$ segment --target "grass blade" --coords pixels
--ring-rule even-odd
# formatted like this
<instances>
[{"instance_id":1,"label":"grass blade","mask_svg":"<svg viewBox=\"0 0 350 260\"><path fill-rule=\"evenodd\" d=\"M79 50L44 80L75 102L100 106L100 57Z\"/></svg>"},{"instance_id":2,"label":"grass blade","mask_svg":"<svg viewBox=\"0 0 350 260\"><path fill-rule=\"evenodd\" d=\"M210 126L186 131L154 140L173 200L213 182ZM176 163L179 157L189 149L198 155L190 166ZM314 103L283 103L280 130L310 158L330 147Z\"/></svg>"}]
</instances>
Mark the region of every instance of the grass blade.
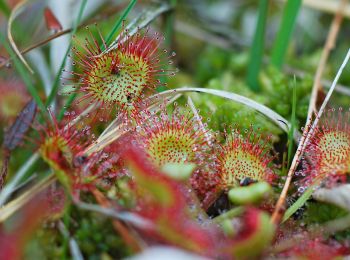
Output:
<instances>
[{"instance_id":1,"label":"grass blade","mask_svg":"<svg viewBox=\"0 0 350 260\"><path fill-rule=\"evenodd\" d=\"M281 68L284 62L285 57L290 39L291 39L292 34L296 20L302 1L303 0L288 0L284 12L280 28L276 38L274 46L272 50L272 55L271 60L272 64L278 68Z\"/></svg>"},{"instance_id":2,"label":"grass blade","mask_svg":"<svg viewBox=\"0 0 350 260\"><path fill-rule=\"evenodd\" d=\"M15 5L15 6L11 12L8 20L7 31L7 36L11 46L14 52L16 53L17 57L23 64L31 74L34 74L34 72L30 66L22 55L18 48L16 43L13 38L12 32L12 28L14 24L15 18L22 12L25 7L27 3L27 1L22 1Z\"/></svg>"},{"instance_id":3,"label":"grass blade","mask_svg":"<svg viewBox=\"0 0 350 260\"><path fill-rule=\"evenodd\" d=\"M35 153L25 162L27 163L23 164L19 171L13 176L8 184L1 190L0 195L0 206L4 205L4 204L11 195L13 191L14 191L16 187L24 177L28 171L37 161L39 157L39 153Z\"/></svg>"},{"instance_id":4,"label":"grass blade","mask_svg":"<svg viewBox=\"0 0 350 260\"><path fill-rule=\"evenodd\" d=\"M59 70L55 78L54 84L53 85L51 89L51 92L46 102L46 104L47 106L51 104L55 98L56 97L59 85L61 74L66 62L68 56L69 50L70 52L71 43L70 43L65 54L65 56L62 62ZM82 17L83 12L87 3L87 0L83 0L80 6L78 15L73 26L72 33L73 36L76 33L77 29Z\"/></svg>"},{"instance_id":5,"label":"grass blade","mask_svg":"<svg viewBox=\"0 0 350 260\"><path fill-rule=\"evenodd\" d=\"M288 134L290 127L290 123L284 118L274 111L267 107L251 99L234 93L221 90L214 89L202 88L182 87L184 88L179 88L165 91L157 94L159 97L175 95L175 94L182 93L190 92L205 93L217 96L228 99L247 106L261 113L269 118L277 125ZM294 136L297 138L297 134L295 132Z\"/></svg>"},{"instance_id":6,"label":"grass blade","mask_svg":"<svg viewBox=\"0 0 350 260\"><path fill-rule=\"evenodd\" d=\"M131 0L129 4L126 8L122 15L119 19L117 23L114 26L112 30L108 36L106 40L107 47L110 44L114 35L118 30L120 27L122 23L130 12L134 6L136 4L137 0Z\"/></svg>"},{"instance_id":7,"label":"grass blade","mask_svg":"<svg viewBox=\"0 0 350 260\"><path fill-rule=\"evenodd\" d=\"M314 190L314 186L310 186L299 198L292 206L288 208L283 217L282 222L284 222L290 218L298 209L302 207L305 203L311 196Z\"/></svg>"},{"instance_id":8,"label":"grass blade","mask_svg":"<svg viewBox=\"0 0 350 260\"><path fill-rule=\"evenodd\" d=\"M164 4L158 5L155 7L148 8L144 10L126 26L126 30L127 28L130 36L134 35L138 30L143 28L150 24L153 20L162 14L166 12L170 11L171 7L166 3L162 3ZM107 52L116 48L120 39L119 35L110 45L104 52Z\"/></svg>"},{"instance_id":9,"label":"grass blade","mask_svg":"<svg viewBox=\"0 0 350 260\"><path fill-rule=\"evenodd\" d=\"M258 78L263 58L264 45L265 35L265 30L268 11L268 7L269 1L267 0L260 0L259 5L259 14L252 46L250 54L250 59L247 74L246 81L248 85L251 89L255 91L259 90L259 85Z\"/></svg>"},{"instance_id":10,"label":"grass blade","mask_svg":"<svg viewBox=\"0 0 350 260\"><path fill-rule=\"evenodd\" d=\"M288 167L289 167L291 160L293 145L293 134L295 130L296 126L296 114L297 96L297 91L296 78L294 77L293 91L292 104L292 110L291 123L291 127L288 136L288 148L287 163Z\"/></svg>"}]
</instances>

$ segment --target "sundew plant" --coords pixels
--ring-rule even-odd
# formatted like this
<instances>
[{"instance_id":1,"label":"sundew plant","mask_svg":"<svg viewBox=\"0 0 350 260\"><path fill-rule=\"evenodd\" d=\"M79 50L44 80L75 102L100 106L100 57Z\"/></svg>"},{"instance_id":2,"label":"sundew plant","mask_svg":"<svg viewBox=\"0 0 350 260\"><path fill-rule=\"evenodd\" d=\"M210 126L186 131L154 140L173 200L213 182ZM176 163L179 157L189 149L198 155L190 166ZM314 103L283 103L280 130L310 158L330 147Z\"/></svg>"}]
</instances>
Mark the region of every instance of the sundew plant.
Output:
<instances>
[{"instance_id":1,"label":"sundew plant","mask_svg":"<svg viewBox=\"0 0 350 260\"><path fill-rule=\"evenodd\" d=\"M44 0L20 1L0 0L0 135L2 142L0 162L0 259L339 259L347 259L350 254L350 80L347 64L350 58L350 42L347 36L350 4L345 0L290 0L280 1L196 0L120 1L65 0L55 1Z\"/></svg>"}]
</instances>

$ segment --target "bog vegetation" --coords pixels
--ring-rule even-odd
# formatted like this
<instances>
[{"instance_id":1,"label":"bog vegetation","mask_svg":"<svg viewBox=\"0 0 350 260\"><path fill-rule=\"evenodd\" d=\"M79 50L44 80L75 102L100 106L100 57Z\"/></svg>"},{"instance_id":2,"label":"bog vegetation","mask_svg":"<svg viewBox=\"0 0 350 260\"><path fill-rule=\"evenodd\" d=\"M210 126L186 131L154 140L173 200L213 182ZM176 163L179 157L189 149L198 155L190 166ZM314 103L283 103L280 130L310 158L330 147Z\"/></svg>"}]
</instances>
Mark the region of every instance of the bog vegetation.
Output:
<instances>
[{"instance_id":1,"label":"bog vegetation","mask_svg":"<svg viewBox=\"0 0 350 260\"><path fill-rule=\"evenodd\" d=\"M153 259L181 258L192 259L271 259L280 258L331 259L350 255L349 232L350 113L347 64L350 57L349 40L345 38L349 5L347 1L324 0L323 4L305 0L267 1L175 1L76 1L73 5L68 1L0 1L1 20L0 53L0 110L2 146L0 185L0 259L117 259L149 256Z\"/></svg>"}]
</instances>

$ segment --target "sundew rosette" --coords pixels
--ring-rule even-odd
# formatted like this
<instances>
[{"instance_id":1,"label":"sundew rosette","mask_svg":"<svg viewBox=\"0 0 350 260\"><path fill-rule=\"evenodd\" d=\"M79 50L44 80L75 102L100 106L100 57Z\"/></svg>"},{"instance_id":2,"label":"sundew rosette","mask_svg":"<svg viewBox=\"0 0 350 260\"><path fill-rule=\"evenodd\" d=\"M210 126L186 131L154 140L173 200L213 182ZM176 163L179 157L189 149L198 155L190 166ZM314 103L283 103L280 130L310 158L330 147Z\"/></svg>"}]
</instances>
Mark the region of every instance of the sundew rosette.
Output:
<instances>
[{"instance_id":1,"label":"sundew rosette","mask_svg":"<svg viewBox=\"0 0 350 260\"><path fill-rule=\"evenodd\" d=\"M268 147L268 143L269 139L263 140L260 135L252 129L247 130L242 134L239 130L233 129L231 133L225 133L226 137L226 141L225 144L219 146L217 162L218 186L220 190L225 191L230 190L228 189L242 185L246 185L252 182L265 181L270 183L274 180L276 176L274 172L275 166L273 163L274 156L272 156Z\"/></svg>"},{"instance_id":2,"label":"sundew rosette","mask_svg":"<svg viewBox=\"0 0 350 260\"><path fill-rule=\"evenodd\" d=\"M96 188L96 186L103 185L105 180L116 178L115 177L118 165L118 157L108 152L101 152L93 153L88 156L83 155L85 150L94 140L91 136L91 130L89 126L80 127L71 122L75 116L74 112L70 113L66 111L66 115L62 121L58 122L54 115L50 111L50 118L46 124L42 125L32 126L36 129L39 136L35 141L39 155L51 168L62 185L65 186L77 199L81 191L90 191Z\"/></svg>"},{"instance_id":3,"label":"sundew rosette","mask_svg":"<svg viewBox=\"0 0 350 260\"><path fill-rule=\"evenodd\" d=\"M75 93L80 93L81 97L75 102L78 104L84 101L90 104L95 104L100 107L99 111L105 111L104 114L110 114L113 108L119 112L128 112L133 111L144 97L146 95L152 92L158 87L166 84L161 82L160 77L174 75L174 71L166 68L173 62L169 59L176 54L174 53L169 55L167 50L161 49L163 38L159 33L151 34L148 29L144 31L138 30L136 34L130 35L128 29L124 28L118 38L116 48L108 50L105 42L97 28L96 31L99 36L95 38L88 28L88 34L83 43L75 36L78 47L73 47L72 50L74 57L73 65L77 68L71 73L73 77L64 88L62 92L66 94Z\"/></svg>"},{"instance_id":4,"label":"sundew rosette","mask_svg":"<svg viewBox=\"0 0 350 260\"><path fill-rule=\"evenodd\" d=\"M317 127L312 130L313 132L311 137L305 148L305 154L303 158L302 170L297 172L297 175L301 175L302 179L299 183L299 192L302 192L311 185L321 185L332 186L336 183L340 183L345 182L350 170L350 143L349 112L343 112L341 108L337 111L331 108L321 119Z\"/></svg>"},{"instance_id":5,"label":"sundew rosette","mask_svg":"<svg viewBox=\"0 0 350 260\"><path fill-rule=\"evenodd\" d=\"M39 135L39 137L35 142L38 147L38 152L42 159L51 167L62 184L67 187L71 188L73 184L78 182L79 177L77 174L77 168L74 159L76 155L86 148L87 144L84 139L87 134L89 134L89 129L78 130L70 121L76 115L66 115L62 123L59 123L49 109L50 117L44 125L39 124L33 127Z\"/></svg>"},{"instance_id":6,"label":"sundew rosette","mask_svg":"<svg viewBox=\"0 0 350 260\"><path fill-rule=\"evenodd\" d=\"M159 113L146 110L139 114L135 121L137 122L135 139L137 144L145 150L150 161L159 167L161 167L168 163L194 163L198 165L202 163L208 159L210 149L212 144L211 135L206 128L206 125L201 123L200 118L196 117L188 108L181 108L176 106L172 112L168 112L163 106Z\"/></svg>"}]
</instances>

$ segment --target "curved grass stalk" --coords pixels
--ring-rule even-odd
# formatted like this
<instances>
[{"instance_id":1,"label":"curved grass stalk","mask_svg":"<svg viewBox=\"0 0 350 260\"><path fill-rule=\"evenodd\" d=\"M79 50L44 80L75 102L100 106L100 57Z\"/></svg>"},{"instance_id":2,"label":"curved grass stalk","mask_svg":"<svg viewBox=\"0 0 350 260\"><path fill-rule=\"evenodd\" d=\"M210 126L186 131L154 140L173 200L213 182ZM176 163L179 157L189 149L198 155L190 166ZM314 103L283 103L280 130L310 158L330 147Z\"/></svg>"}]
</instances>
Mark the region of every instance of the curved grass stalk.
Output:
<instances>
[{"instance_id":1,"label":"curved grass stalk","mask_svg":"<svg viewBox=\"0 0 350 260\"><path fill-rule=\"evenodd\" d=\"M211 94L217 96L228 99L247 106L263 114L269 118L283 130L288 134L291 126L289 122L284 118L277 113L265 106L260 104L253 100L243 96L230 92L219 90L203 88L198 88L185 87L166 91L157 94L149 98L149 100L156 100L160 103L161 97L165 98L173 96L177 96L180 94L190 92L195 92ZM116 124L116 120L112 122L110 127L106 127L110 130L108 131L104 131L102 135L91 145L84 151L84 155L89 155L93 153L101 150L111 143L113 142L129 131L129 126L125 124ZM296 130L294 134L294 139L297 140L299 139L299 134ZM157 102L152 106L156 108ZM171 102L169 99L168 104Z\"/></svg>"},{"instance_id":2,"label":"curved grass stalk","mask_svg":"<svg viewBox=\"0 0 350 260\"><path fill-rule=\"evenodd\" d=\"M21 195L17 198L13 200L0 209L0 223L1 223L7 219L20 208L30 200L38 193L46 188L55 181L56 181L56 177L54 174L50 174Z\"/></svg>"},{"instance_id":3,"label":"curved grass stalk","mask_svg":"<svg viewBox=\"0 0 350 260\"><path fill-rule=\"evenodd\" d=\"M7 33L11 46L16 54L20 60L25 66L31 74L34 74L34 72L27 62L26 61L19 50L13 38L11 30L12 29L12 25L18 13L20 13L23 9L27 3L27 0L22 0L24 1L19 2L14 8L11 13L8 22Z\"/></svg>"},{"instance_id":4,"label":"curved grass stalk","mask_svg":"<svg viewBox=\"0 0 350 260\"><path fill-rule=\"evenodd\" d=\"M15 175L7 185L5 185L0 194L0 206L1 206L5 203L16 187L25 175L30 167L39 159L39 155L38 153L34 153L26 162Z\"/></svg>"},{"instance_id":5,"label":"curved grass stalk","mask_svg":"<svg viewBox=\"0 0 350 260\"><path fill-rule=\"evenodd\" d=\"M138 30L143 28L150 24L153 20L162 14L170 10L171 6L167 4L161 4L161 5L154 8L142 11L135 19L130 22L126 28L129 32L127 33L131 36L135 34ZM101 53L101 55L114 49L117 48L118 44L120 41L119 37L117 37L104 52ZM120 27L120 23L118 28L117 26L117 30Z\"/></svg>"},{"instance_id":6,"label":"curved grass stalk","mask_svg":"<svg viewBox=\"0 0 350 260\"><path fill-rule=\"evenodd\" d=\"M131 126L121 122L119 117L117 117L106 129L93 144L88 147L84 152L85 155L89 155L95 152L98 152L125 134L130 131ZM148 99L151 105L147 108L147 109L151 111L156 112L160 109L158 105L162 102L159 98L155 98L159 95L157 94L152 96ZM165 103L166 106L170 104L180 97L181 95L182 94L177 94L179 95L176 95Z\"/></svg>"},{"instance_id":7,"label":"curved grass stalk","mask_svg":"<svg viewBox=\"0 0 350 260\"><path fill-rule=\"evenodd\" d=\"M187 102L192 111L197 122L200 127L202 132L205 133L205 138L208 145L211 141L210 139L211 139L210 135L206 130L204 125L196 108L191 98L192 97L188 97L188 102Z\"/></svg>"},{"instance_id":8,"label":"curved grass stalk","mask_svg":"<svg viewBox=\"0 0 350 260\"><path fill-rule=\"evenodd\" d=\"M205 93L217 96L228 99L247 106L261 113L270 119L283 130L288 133L290 127L290 123L287 120L271 109L251 99L234 93L221 90L202 88L184 87L176 89L165 91L157 95L162 96L168 96L172 94L179 93L194 92L201 93ZM295 132L295 138L299 137Z\"/></svg>"}]
</instances>

